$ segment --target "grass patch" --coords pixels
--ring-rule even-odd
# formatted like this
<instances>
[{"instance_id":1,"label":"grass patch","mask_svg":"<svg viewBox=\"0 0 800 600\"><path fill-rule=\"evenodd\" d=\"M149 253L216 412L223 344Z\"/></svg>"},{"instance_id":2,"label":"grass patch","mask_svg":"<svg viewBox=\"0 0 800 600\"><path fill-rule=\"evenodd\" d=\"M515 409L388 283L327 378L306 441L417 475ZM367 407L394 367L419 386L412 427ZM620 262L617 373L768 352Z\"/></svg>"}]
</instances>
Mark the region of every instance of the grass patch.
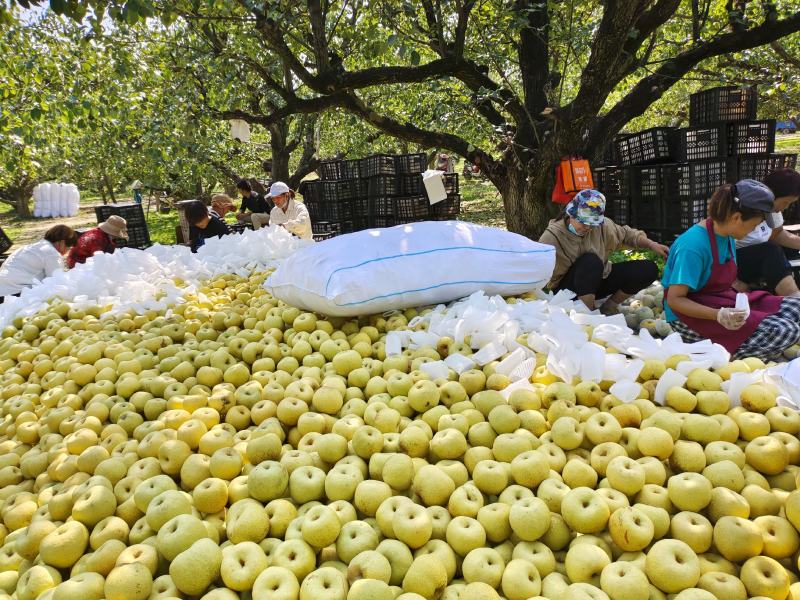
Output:
<instances>
[{"instance_id":1,"label":"grass patch","mask_svg":"<svg viewBox=\"0 0 800 600\"><path fill-rule=\"evenodd\" d=\"M177 211L172 211L166 214L155 211L151 211L146 217L150 238L153 243L157 243L165 245L176 244L176 233L175 229L179 224L179 219Z\"/></svg>"},{"instance_id":2,"label":"grass patch","mask_svg":"<svg viewBox=\"0 0 800 600\"><path fill-rule=\"evenodd\" d=\"M461 209L460 220L472 222L476 224L505 228L505 216L502 198L498 190L489 182L485 180L466 180L460 177Z\"/></svg>"},{"instance_id":3,"label":"grass patch","mask_svg":"<svg viewBox=\"0 0 800 600\"><path fill-rule=\"evenodd\" d=\"M777 134L776 139L775 148L777 152L788 153L800 153L800 133L796 133L792 134Z\"/></svg>"}]
</instances>

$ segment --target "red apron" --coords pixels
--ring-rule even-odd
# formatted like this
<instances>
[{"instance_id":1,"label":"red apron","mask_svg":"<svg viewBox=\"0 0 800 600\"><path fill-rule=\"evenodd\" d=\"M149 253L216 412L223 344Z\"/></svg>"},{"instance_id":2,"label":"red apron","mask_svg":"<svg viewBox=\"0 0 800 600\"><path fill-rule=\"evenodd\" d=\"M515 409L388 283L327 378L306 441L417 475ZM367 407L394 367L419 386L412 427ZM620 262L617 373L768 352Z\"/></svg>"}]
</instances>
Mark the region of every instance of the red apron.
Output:
<instances>
[{"instance_id":1,"label":"red apron","mask_svg":"<svg viewBox=\"0 0 800 600\"><path fill-rule=\"evenodd\" d=\"M737 330L728 330L714 320L695 318L673 311L684 324L700 335L722 345L732 354L753 334L763 319L778 312L783 298L763 291L752 291L748 293L750 307L750 314L744 325ZM700 304L713 308L734 307L737 293L732 285L737 276L737 266L733 258L734 249L732 240L731 256L726 263L720 264L717 242L715 238L712 219L708 218L705 225L708 233L713 259L710 277L702 289L688 294L688 298ZM664 299L665 305L667 300L667 290L665 290Z\"/></svg>"}]
</instances>

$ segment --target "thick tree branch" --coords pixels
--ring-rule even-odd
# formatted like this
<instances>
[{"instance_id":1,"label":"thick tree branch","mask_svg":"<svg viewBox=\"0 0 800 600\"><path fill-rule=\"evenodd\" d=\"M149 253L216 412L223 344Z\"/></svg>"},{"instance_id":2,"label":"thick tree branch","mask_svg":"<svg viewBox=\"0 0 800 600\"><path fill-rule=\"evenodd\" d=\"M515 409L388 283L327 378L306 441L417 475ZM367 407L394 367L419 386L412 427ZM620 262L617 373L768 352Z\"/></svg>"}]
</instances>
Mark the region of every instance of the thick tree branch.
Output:
<instances>
[{"instance_id":1,"label":"thick tree branch","mask_svg":"<svg viewBox=\"0 0 800 600\"><path fill-rule=\"evenodd\" d=\"M582 73L579 91L572 103L562 109L562 119L572 121L596 115L602 107L608 95L622 79L636 70L640 65L637 55L641 47L677 10L680 5L680 0L658 0L648 9L649 2L641 0L609 0L606 5L601 23L594 38L590 58Z\"/></svg>"},{"instance_id":2,"label":"thick tree branch","mask_svg":"<svg viewBox=\"0 0 800 600\"><path fill-rule=\"evenodd\" d=\"M455 56L462 57L464 53L466 35L469 23L470 15L475 4L475 0L465 0L458 10L458 20L455 31L453 47L453 53Z\"/></svg>"},{"instance_id":3,"label":"thick tree branch","mask_svg":"<svg viewBox=\"0 0 800 600\"><path fill-rule=\"evenodd\" d=\"M473 146L463 138L453 134L422 129L410 123L402 123L378 113L368 106L353 93L347 95L341 107L359 116L373 126L395 137L417 143L426 147L436 147L450 150L472 161L478 162L484 169L497 172L501 169L500 164L484 151Z\"/></svg>"},{"instance_id":4,"label":"thick tree branch","mask_svg":"<svg viewBox=\"0 0 800 600\"><path fill-rule=\"evenodd\" d=\"M779 57L794 67L800 69L800 57L795 56L788 52L784 46L777 40L770 43L770 47L774 50Z\"/></svg>"},{"instance_id":5,"label":"thick tree branch","mask_svg":"<svg viewBox=\"0 0 800 600\"><path fill-rule=\"evenodd\" d=\"M521 30L518 48L518 58L522 83L523 97L522 114L516 117L516 131L511 149L516 155L516 163L525 165L530 162L533 150L541 144L541 134L538 123L548 106L547 92L550 80L550 16L546 2L540 2L533 0L515 0L514 11L526 21Z\"/></svg>"},{"instance_id":6,"label":"thick tree branch","mask_svg":"<svg viewBox=\"0 0 800 600\"><path fill-rule=\"evenodd\" d=\"M630 120L640 115L667 90L703 60L724 54L732 53L764 45L796 32L800 31L800 11L787 18L779 21L766 23L743 32L730 32L702 44L696 45L662 64L654 73L644 78L597 123L587 141L587 147L594 147L618 131Z\"/></svg>"},{"instance_id":7,"label":"thick tree branch","mask_svg":"<svg viewBox=\"0 0 800 600\"><path fill-rule=\"evenodd\" d=\"M330 62L328 54L328 46L325 27L326 15L321 6L319 0L307 0L307 5L312 37L312 44L316 61L317 73L324 73L328 71L330 67Z\"/></svg>"}]
</instances>

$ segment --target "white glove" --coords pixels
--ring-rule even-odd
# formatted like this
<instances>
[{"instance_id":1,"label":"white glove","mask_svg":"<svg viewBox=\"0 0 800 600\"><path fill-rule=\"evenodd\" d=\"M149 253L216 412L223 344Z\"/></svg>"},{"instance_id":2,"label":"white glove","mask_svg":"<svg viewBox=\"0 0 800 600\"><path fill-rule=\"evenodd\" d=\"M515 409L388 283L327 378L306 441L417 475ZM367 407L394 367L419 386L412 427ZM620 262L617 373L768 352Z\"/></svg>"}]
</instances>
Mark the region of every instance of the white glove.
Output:
<instances>
[{"instance_id":1,"label":"white glove","mask_svg":"<svg viewBox=\"0 0 800 600\"><path fill-rule=\"evenodd\" d=\"M748 311L740 309L725 307L727 308L720 308L717 313L716 319L718 323L728 330L737 330L743 326L747 319L747 315Z\"/></svg>"}]
</instances>

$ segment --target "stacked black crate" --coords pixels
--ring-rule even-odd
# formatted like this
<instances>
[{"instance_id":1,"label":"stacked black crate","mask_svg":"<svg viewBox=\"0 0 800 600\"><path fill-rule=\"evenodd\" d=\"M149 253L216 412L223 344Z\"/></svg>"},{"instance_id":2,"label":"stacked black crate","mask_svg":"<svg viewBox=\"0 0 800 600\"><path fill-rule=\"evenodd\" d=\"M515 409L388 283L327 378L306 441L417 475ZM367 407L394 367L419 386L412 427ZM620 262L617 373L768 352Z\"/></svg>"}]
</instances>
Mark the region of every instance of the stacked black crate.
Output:
<instances>
[{"instance_id":1,"label":"stacked black crate","mask_svg":"<svg viewBox=\"0 0 800 600\"><path fill-rule=\"evenodd\" d=\"M102 223L113 215L118 215L125 219L128 236L127 240L117 240L117 246L144 249L152 245L149 234L149 230L141 203L129 203L127 204L119 204L101 205L95 206L95 212L98 223Z\"/></svg>"},{"instance_id":2,"label":"stacked black crate","mask_svg":"<svg viewBox=\"0 0 800 600\"><path fill-rule=\"evenodd\" d=\"M441 220L456 219L460 210L460 199L457 173L448 173L444 175L444 182L447 198L431 206L423 181L422 173L426 170L427 160L424 153L396 155L375 155L362 159L362 176L366 178L369 198L369 227L384 227L427 220Z\"/></svg>"},{"instance_id":3,"label":"stacked black crate","mask_svg":"<svg viewBox=\"0 0 800 600\"><path fill-rule=\"evenodd\" d=\"M693 94L690 98L690 127L678 130L675 137L676 156L680 162L670 173L666 181L667 194L665 203L666 209L677 229L682 231L706 217L708 200L718 186L746 178L762 180L772 171L785 167L793 168L796 163L796 155L775 153L775 120L756 120L757 108L757 93L754 87L720 87Z\"/></svg>"},{"instance_id":4,"label":"stacked black crate","mask_svg":"<svg viewBox=\"0 0 800 600\"><path fill-rule=\"evenodd\" d=\"M323 161L317 171L321 179L303 182L299 190L309 210L315 235L320 239L372 227L386 227L399 224L431 220L455 219L459 215L460 201L458 175L454 173L444 174L444 183L447 194L446 200L431 205L424 186L422 175L427 165L427 159L424 153L398 155L378 154L355 160L337 160Z\"/></svg>"},{"instance_id":5,"label":"stacked black crate","mask_svg":"<svg viewBox=\"0 0 800 600\"><path fill-rule=\"evenodd\" d=\"M323 160L318 169L319 179L303 182L299 190L309 211L315 235L322 239L343 233L348 233L358 229L355 211L355 199L361 193L360 160Z\"/></svg>"},{"instance_id":6,"label":"stacked black crate","mask_svg":"<svg viewBox=\"0 0 800 600\"><path fill-rule=\"evenodd\" d=\"M662 166L672 161L672 128L658 127L615 138L614 143L617 166L609 167L598 173L603 185L607 199L607 213L617 223L632 226L650 231L660 231L664 226Z\"/></svg>"}]
</instances>

